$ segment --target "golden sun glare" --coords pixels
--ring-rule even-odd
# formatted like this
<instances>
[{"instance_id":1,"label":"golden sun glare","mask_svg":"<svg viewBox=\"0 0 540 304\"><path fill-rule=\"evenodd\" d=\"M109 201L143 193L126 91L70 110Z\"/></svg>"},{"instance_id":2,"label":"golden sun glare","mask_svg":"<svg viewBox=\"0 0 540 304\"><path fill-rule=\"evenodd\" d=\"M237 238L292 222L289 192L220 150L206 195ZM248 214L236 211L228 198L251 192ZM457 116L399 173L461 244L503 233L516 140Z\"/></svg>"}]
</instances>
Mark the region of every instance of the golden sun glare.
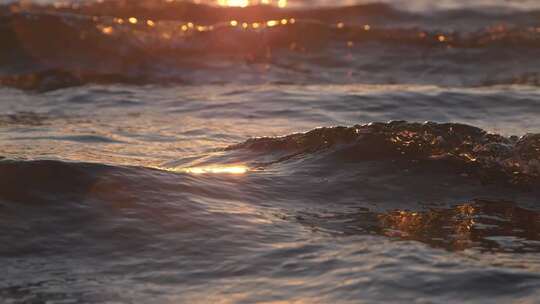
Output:
<instances>
[{"instance_id":1,"label":"golden sun glare","mask_svg":"<svg viewBox=\"0 0 540 304\"><path fill-rule=\"evenodd\" d=\"M287 6L287 0L217 0L217 2L220 6L239 7L246 7L250 5L255 5L259 4L268 5L277 5L278 7L282 7L282 8Z\"/></svg>"}]
</instances>

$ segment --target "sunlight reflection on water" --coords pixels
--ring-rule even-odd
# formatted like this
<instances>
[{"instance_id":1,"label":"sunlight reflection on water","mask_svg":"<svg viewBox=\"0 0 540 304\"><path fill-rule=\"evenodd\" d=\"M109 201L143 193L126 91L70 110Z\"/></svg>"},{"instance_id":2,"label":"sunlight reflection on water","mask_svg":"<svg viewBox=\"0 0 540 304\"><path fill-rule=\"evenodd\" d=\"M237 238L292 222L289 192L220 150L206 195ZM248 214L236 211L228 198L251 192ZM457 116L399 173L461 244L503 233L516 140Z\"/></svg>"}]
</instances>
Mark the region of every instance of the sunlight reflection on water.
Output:
<instances>
[{"instance_id":1,"label":"sunlight reflection on water","mask_svg":"<svg viewBox=\"0 0 540 304\"><path fill-rule=\"evenodd\" d=\"M183 168L159 168L159 169L176 172L180 172L185 173L198 175L205 174L229 174L238 175L245 174L251 170L247 166L239 165L213 165L211 166L206 166Z\"/></svg>"}]
</instances>

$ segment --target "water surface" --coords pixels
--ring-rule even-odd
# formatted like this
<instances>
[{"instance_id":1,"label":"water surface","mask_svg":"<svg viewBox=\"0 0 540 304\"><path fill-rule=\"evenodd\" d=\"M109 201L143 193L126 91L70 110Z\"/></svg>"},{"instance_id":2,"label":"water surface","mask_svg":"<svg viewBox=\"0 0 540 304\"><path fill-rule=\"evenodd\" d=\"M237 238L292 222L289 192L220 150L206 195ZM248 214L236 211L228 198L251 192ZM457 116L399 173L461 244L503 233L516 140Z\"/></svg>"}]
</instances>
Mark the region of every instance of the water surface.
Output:
<instances>
[{"instance_id":1,"label":"water surface","mask_svg":"<svg viewBox=\"0 0 540 304\"><path fill-rule=\"evenodd\" d=\"M1 1L0 10L0 214L0 264L5 273L0 280L0 300L7 303L431 303L536 303L540 297L540 94L539 86L540 48L540 7L536 1L380 1L290 1L269 6L240 2L117 1L25 2Z\"/></svg>"}]
</instances>

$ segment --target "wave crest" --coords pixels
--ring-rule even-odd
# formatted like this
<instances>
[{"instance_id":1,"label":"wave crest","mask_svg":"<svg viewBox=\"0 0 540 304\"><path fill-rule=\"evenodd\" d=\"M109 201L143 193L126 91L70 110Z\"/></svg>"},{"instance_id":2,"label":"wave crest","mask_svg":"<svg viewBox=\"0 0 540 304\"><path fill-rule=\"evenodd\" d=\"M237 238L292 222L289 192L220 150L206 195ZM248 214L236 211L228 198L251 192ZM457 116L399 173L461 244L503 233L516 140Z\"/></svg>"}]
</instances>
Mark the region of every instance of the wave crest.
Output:
<instances>
[{"instance_id":1,"label":"wave crest","mask_svg":"<svg viewBox=\"0 0 540 304\"><path fill-rule=\"evenodd\" d=\"M530 185L538 183L540 176L540 134L528 134L519 138L514 136L510 137L489 133L479 128L467 125L452 123L440 124L431 122L423 123L411 123L403 121L396 121L387 123L375 123L345 127L320 128L304 133L275 138L256 138L227 148L226 150L249 150L261 153L272 153L279 155L278 162L298 157L326 152L340 152L339 157L351 160L405 159L410 160L443 160L477 169L486 177L491 178L503 177L514 184Z\"/></svg>"}]
</instances>

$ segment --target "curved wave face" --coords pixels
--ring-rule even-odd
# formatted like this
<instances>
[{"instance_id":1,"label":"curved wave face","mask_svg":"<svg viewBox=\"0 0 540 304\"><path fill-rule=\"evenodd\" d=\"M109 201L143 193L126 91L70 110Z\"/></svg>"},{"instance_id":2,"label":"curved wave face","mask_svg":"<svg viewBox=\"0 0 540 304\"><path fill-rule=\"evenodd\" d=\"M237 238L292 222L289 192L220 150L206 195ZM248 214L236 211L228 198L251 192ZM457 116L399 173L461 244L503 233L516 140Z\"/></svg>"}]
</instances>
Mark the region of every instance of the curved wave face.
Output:
<instances>
[{"instance_id":1,"label":"curved wave face","mask_svg":"<svg viewBox=\"0 0 540 304\"><path fill-rule=\"evenodd\" d=\"M534 303L540 299L540 2L533 0L440 0L334 0L134 0L0 1L0 268L0 303Z\"/></svg>"}]
</instances>

